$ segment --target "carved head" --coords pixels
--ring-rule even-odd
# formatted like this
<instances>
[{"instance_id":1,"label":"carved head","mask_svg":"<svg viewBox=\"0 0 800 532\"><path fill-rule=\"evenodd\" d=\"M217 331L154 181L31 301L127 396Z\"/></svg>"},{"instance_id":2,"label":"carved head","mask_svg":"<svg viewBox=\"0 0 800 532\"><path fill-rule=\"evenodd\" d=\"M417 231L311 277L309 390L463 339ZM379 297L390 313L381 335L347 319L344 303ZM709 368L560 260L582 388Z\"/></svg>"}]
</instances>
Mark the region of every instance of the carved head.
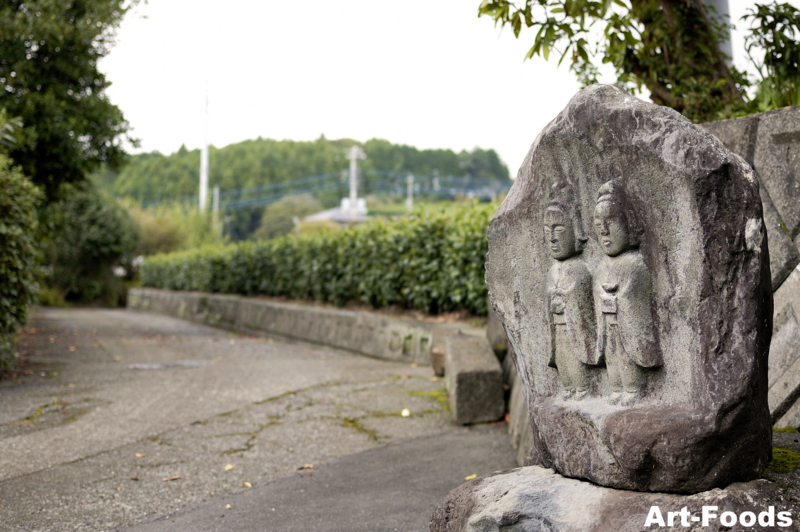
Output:
<instances>
[{"instance_id":1,"label":"carved head","mask_svg":"<svg viewBox=\"0 0 800 532\"><path fill-rule=\"evenodd\" d=\"M572 188L568 183L558 182L553 185L551 193L551 198L544 216L544 236L552 257L558 260L565 260L581 252L585 243L588 239L584 235L579 211L574 196Z\"/></svg>"},{"instance_id":2,"label":"carved head","mask_svg":"<svg viewBox=\"0 0 800 532\"><path fill-rule=\"evenodd\" d=\"M637 233L631 225L624 190L620 185L619 181L615 179L607 182L600 187L594 214L593 226L601 247L608 256L615 256L629 249L638 247L639 241Z\"/></svg>"}]
</instances>

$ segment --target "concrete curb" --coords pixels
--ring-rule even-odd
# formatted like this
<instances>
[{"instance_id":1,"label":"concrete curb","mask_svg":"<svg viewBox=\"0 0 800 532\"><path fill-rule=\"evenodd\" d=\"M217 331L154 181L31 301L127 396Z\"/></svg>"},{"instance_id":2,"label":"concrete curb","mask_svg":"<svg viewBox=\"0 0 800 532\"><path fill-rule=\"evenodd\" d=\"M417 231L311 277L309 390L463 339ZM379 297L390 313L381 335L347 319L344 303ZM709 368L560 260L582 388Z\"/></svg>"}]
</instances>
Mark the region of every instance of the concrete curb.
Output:
<instances>
[{"instance_id":1,"label":"concrete curb","mask_svg":"<svg viewBox=\"0 0 800 532\"><path fill-rule=\"evenodd\" d=\"M429 365L431 361L431 349L435 346L444 346L446 338L460 330L475 336L484 336L483 329L470 328L458 323L434 323L390 317L371 313L277 302L244 296L174 291L149 288L133 288L128 291L128 309L161 313L195 322L250 334L266 334L326 345L373 357L397 362Z\"/></svg>"}]
</instances>

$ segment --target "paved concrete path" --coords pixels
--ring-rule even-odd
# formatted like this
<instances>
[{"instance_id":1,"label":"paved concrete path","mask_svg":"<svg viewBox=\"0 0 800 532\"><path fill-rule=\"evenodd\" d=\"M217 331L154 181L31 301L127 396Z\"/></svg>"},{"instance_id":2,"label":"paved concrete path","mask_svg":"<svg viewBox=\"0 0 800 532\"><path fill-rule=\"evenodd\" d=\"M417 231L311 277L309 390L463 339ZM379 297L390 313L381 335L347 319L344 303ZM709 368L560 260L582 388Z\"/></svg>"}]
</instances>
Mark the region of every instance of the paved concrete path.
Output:
<instances>
[{"instance_id":1,"label":"paved concrete path","mask_svg":"<svg viewBox=\"0 0 800 532\"><path fill-rule=\"evenodd\" d=\"M375 360L324 347L233 334L161 316L124 311L38 309L22 340L33 350L32 374L0 384L0 530L114 530L132 526L140 530L425 530L432 506L468 475L515 467L514 456L503 427L492 425L469 428L453 426L445 409L443 385L427 367L416 367ZM411 417L399 415L407 407Z\"/></svg>"}]
</instances>

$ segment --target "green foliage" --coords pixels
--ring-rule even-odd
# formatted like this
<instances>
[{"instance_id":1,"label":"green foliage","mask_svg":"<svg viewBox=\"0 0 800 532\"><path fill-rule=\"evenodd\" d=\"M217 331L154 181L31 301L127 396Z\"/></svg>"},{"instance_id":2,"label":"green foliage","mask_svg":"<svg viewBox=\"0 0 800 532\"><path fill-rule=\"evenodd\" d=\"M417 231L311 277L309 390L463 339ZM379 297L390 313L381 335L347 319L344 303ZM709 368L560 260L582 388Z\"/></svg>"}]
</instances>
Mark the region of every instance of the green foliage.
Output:
<instances>
[{"instance_id":1,"label":"green foliage","mask_svg":"<svg viewBox=\"0 0 800 532\"><path fill-rule=\"evenodd\" d=\"M597 58L614 66L620 84L632 90L639 90L646 85L654 103L670 106L697 123L726 117L745 108L741 90L748 85L746 76L726 64L726 58L719 48L726 26L699 0L554 0L526 0L520 7L512 0L483 0L479 8L479 16L486 15L494 19L496 24L510 25L518 38L523 25L538 30L526 58L540 55L547 60L552 51L559 55L559 62L569 59L570 67L583 84L596 83L597 69L593 62Z\"/></svg>"},{"instance_id":2,"label":"green foliage","mask_svg":"<svg viewBox=\"0 0 800 532\"><path fill-rule=\"evenodd\" d=\"M137 0L74 0L70 1L38 0L7 0L0 3L0 83L4 88L0 93L0 107L5 107L12 116L20 116L24 125L9 155L35 183L45 188L49 199L55 198L61 183L80 181L101 163L117 166L123 161L124 153L120 140L127 137L129 127L120 110L107 99L105 92L110 83L98 69L98 61L107 54L114 40L114 31L127 11L136 4Z\"/></svg>"},{"instance_id":3,"label":"green foliage","mask_svg":"<svg viewBox=\"0 0 800 532\"><path fill-rule=\"evenodd\" d=\"M349 166L343 150L356 143L350 139L331 140L321 137L317 140L305 142L264 139L249 140L221 148L211 147L209 155L210 169L209 181L211 186L218 185L222 191L242 189L280 183L311 176L341 172ZM170 156L153 153L132 156L128 164L118 173L105 168L93 175L93 180L98 187L119 198L128 198L141 202L166 201L187 197L194 206L198 192L200 151L182 148ZM509 183L509 172L494 150L475 149L456 153L451 150L419 150L415 147L393 144L385 140L371 138L363 146L368 158L360 165L363 177L359 185L362 194L371 194L378 185L370 171L403 172L460 176L468 173L474 177L492 178ZM262 210L235 211L225 223L226 232L235 240L248 238L261 226ZM348 182L345 175L331 189L313 191L314 196L325 207L333 207L348 194Z\"/></svg>"},{"instance_id":4,"label":"green foliage","mask_svg":"<svg viewBox=\"0 0 800 532\"><path fill-rule=\"evenodd\" d=\"M38 287L35 276L38 264L38 255L35 237L37 226L36 210L41 200L41 193L21 172L18 168L12 168L7 157L0 155L0 370L7 368L13 357L16 330L26 321L30 306L34 302Z\"/></svg>"},{"instance_id":5,"label":"green foliage","mask_svg":"<svg viewBox=\"0 0 800 532\"><path fill-rule=\"evenodd\" d=\"M775 447L772 451L772 459L766 469L767 471L777 473L785 473L800 468L800 453L788 449Z\"/></svg>"},{"instance_id":6,"label":"green foliage","mask_svg":"<svg viewBox=\"0 0 800 532\"><path fill-rule=\"evenodd\" d=\"M219 228L215 228L210 214L200 214L195 205L181 204L170 204L143 209L137 204L131 201L124 201L123 204L140 229L140 239L132 256L150 255L194 248L206 245L222 244L223 240Z\"/></svg>"},{"instance_id":7,"label":"green foliage","mask_svg":"<svg viewBox=\"0 0 800 532\"><path fill-rule=\"evenodd\" d=\"M5 154L9 148L13 148L17 142L17 133L22 127L22 119L19 117L9 117L5 107L0 110L0 148Z\"/></svg>"},{"instance_id":8,"label":"green foliage","mask_svg":"<svg viewBox=\"0 0 800 532\"><path fill-rule=\"evenodd\" d=\"M750 34L746 39L746 50L752 62L758 70L761 78L758 83L758 89L755 100L757 111L762 112L792 105L800 105L800 11L787 3L780 4L774 2L766 5L757 4L742 18L752 20L754 24ZM753 54L763 53L763 59L757 59Z\"/></svg>"},{"instance_id":9,"label":"green foliage","mask_svg":"<svg viewBox=\"0 0 800 532\"><path fill-rule=\"evenodd\" d=\"M51 270L50 280L60 291L67 300L91 302L104 295L116 298L114 294L120 290L121 281L114 275L112 268L118 265L129 266L139 238L139 229L129 214L115 199L87 184L77 186L64 186L58 195L62 198L49 207L47 212L54 229L46 251L46 258Z\"/></svg>"},{"instance_id":10,"label":"green foliage","mask_svg":"<svg viewBox=\"0 0 800 532\"><path fill-rule=\"evenodd\" d=\"M489 220L498 205L468 203L441 210L417 210L414 216L370 222L350 228L307 235L290 235L266 241L204 247L200 249L149 257L142 267L142 285L159 288L253 295L260 294L298 299L305 298L341 305L354 298L377 308L394 304L433 313L464 309L476 314L487 314L487 292L484 280L484 265L487 248L486 232Z\"/></svg>"},{"instance_id":11,"label":"green foliage","mask_svg":"<svg viewBox=\"0 0 800 532\"><path fill-rule=\"evenodd\" d=\"M278 202L266 207L261 218L261 225L254 235L256 238L267 239L288 234L295 228L294 218L301 219L306 216L322 210L322 205L311 194L302 194L282 197Z\"/></svg>"}]
</instances>

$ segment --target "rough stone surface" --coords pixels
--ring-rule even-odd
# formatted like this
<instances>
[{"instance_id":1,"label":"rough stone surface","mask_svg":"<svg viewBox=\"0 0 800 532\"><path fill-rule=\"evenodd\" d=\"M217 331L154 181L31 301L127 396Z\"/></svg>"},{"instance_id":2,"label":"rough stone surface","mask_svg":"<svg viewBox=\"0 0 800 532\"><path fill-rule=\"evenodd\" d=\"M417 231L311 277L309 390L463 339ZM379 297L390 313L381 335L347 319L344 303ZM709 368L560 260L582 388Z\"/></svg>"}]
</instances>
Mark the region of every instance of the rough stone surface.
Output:
<instances>
[{"instance_id":1,"label":"rough stone surface","mask_svg":"<svg viewBox=\"0 0 800 532\"><path fill-rule=\"evenodd\" d=\"M773 291L777 289L793 269L800 261L800 256L795 245L789 235L788 231L772 201L768 192L762 185L760 191L764 212L764 219L767 230L770 254L770 266L772 274L772 283ZM748 164L755 168L757 177L762 169L755 166L754 159L760 119L763 115L754 115L746 117L715 122L701 126L714 135L731 151L743 157ZM774 163L774 159L766 158L758 162L762 164ZM766 167L762 170L770 175L775 173L774 169ZM766 139L762 144L770 142L768 130Z\"/></svg>"},{"instance_id":2,"label":"rough stone surface","mask_svg":"<svg viewBox=\"0 0 800 532\"><path fill-rule=\"evenodd\" d=\"M773 423L778 427L800 427L800 409L794 407L800 394L800 326L798 322L797 309L800 309L800 267L797 267L774 294L775 311L773 325L773 336L770 348L769 367L769 405Z\"/></svg>"},{"instance_id":3,"label":"rough stone surface","mask_svg":"<svg viewBox=\"0 0 800 532\"><path fill-rule=\"evenodd\" d=\"M711 133L721 141L726 148L744 158L747 163L754 167L754 159L759 121L760 115L752 115L745 117L714 122L700 125L706 130Z\"/></svg>"},{"instance_id":4,"label":"rough stone surface","mask_svg":"<svg viewBox=\"0 0 800 532\"><path fill-rule=\"evenodd\" d=\"M503 325L499 320L491 307L489 307L487 325L486 336L489 343L497 355L499 360L503 363L507 354L509 348L508 343Z\"/></svg>"},{"instance_id":5,"label":"rough stone surface","mask_svg":"<svg viewBox=\"0 0 800 532\"><path fill-rule=\"evenodd\" d=\"M503 393L502 369L487 340L481 337L459 333L446 338L445 375L450 407L456 424L467 424L494 421L501 418L504 414L505 407Z\"/></svg>"},{"instance_id":6,"label":"rough stone surface","mask_svg":"<svg viewBox=\"0 0 800 532\"><path fill-rule=\"evenodd\" d=\"M587 532L630 532L665 528L709 531L778 530L800 530L797 508L782 493L781 485L764 480L733 484L724 489L715 489L692 495L632 492L600 487L587 482L566 478L548 469L532 466L487 475L464 484L454 490L438 505L431 519L430 532ZM754 512L756 520L754 527L746 527L738 523L733 526L725 526L719 518L709 518L705 528L702 521L704 506L717 506L713 513L720 517L724 512L733 512L738 516L746 512ZM653 506L657 506L667 527L652 524L644 527ZM673 528L668 526L669 512L680 512L685 506L691 514L683 527L680 516L674 516ZM773 526L764 515L764 527L757 520L760 512L768 512L773 507ZM788 512L789 526L778 528L780 512ZM693 522L692 517L700 518L700 522Z\"/></svg>"},{"instance_id":7,"label":"rough stone surface","mask_svg":"<svg viewBox=\"0 0 800 532\"><path fill-rule=\"evenodd\" d=\"M162 290L149 288L134 288L129 291L128 308L163 313L200 323L222 327L245 333L265 333L327 345L382 359L406 363L429 364L432 345L443 345L446 337L459 329L459 324L433 323L395 318L370 313L276 302L239 296Z\"/></svg>"},{"instance_id":8,"label":"rough stone surface","mask_svg":"<svg viewBox=\"0 0 800 532\"><path fill-rule=\"evenodd\" d=\"M762 114L759 118L758 132L753 162L761 180L768 192L790 235L796 235L800 224L800 211L797 207L800 203L800 107L792 107Z\"/></svg>"},{"instance_id":9,"label":"rough stone surface","mask_svg":"<svg viewBox=\"0 0 800 532\"><path fill-rule=\"evenodd\" d=\"M580 92L535 141L508 196L490 223L486 276L492 305L510 337L531 418L533 442L530 460L569 476L616 488L693 493L758 478L770 459L771 434L767 395L767 361L772 325L772 301L768 252L757 181L750 166L711 135L672 110L640 101L612 86L594 86ZM567 260L583 260L592 276L607 257L594 235L592 220L600 189L612 179L624 192L617 204L629 227L640 229L638 250L627 252L626 276L617 283L594 281L595 298L604 290L595 314L604 316L608 339L621 342L631 361L635 352L637 387L618 404L603 360L587 360L590 392L580 400L566 396L557 369L552 367L554 301L547 276L554 263L551 242L545 242L543 230L554 184L567 183L574 193L575 231L589 236L580 255ZM606 305L616 292L620 333L614 336ZM624 335L623 322L634 314L651 330ZM565 312L568 332L578 321ZM565 304L582 299L565 292ZM601 230L613 216L602 213ZM640 285L638 289L624 284L633 279Z\"/></svg>"}]
</instances>

